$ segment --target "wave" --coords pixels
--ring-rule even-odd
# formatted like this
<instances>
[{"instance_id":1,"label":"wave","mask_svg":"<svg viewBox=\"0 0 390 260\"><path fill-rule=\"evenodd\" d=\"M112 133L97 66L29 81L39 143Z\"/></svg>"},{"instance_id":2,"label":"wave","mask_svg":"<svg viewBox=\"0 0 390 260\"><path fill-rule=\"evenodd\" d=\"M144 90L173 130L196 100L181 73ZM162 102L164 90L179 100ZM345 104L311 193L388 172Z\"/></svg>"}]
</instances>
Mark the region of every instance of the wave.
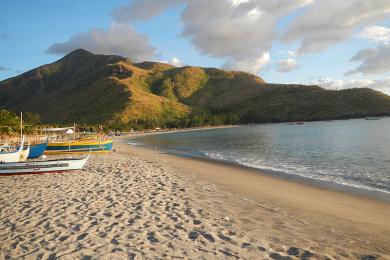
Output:
<instances>
[{"instance_id":1,"label":"wave","mask_svg":"<svg viewBox=\"0 0 390 260\"><path fill-rule=\"evenodd\" d=\"M307 166L297 165L293 165L285 163L274 163L271 165L268 163L257 161L251 161L250 159L242 157L236 157L225 155L219 152L208 152L204 151L202 153L204 157L220 161L232 163L260 170L282 174L294 175L297 176L310 179L328 182L349 187L367 190L372 191L382 192L390 195L390 191L385 189L387 187L381 188L374 186L385 186L380 183L371 183L371 185L362 183L357 179L349 178L343 174L344 173L339 171L337 175L326 170L316 169Z\"/></svg>"},{"instance_id":2,"label":"wave","mask_svg":"<svg viewBox=\"0 0 390 260\"><path fill-rule=\"evenodd\" d=\"M137 142L127 142L127 144L134 146L144 146L144 144Z\"/></svg>"}]
</instances>

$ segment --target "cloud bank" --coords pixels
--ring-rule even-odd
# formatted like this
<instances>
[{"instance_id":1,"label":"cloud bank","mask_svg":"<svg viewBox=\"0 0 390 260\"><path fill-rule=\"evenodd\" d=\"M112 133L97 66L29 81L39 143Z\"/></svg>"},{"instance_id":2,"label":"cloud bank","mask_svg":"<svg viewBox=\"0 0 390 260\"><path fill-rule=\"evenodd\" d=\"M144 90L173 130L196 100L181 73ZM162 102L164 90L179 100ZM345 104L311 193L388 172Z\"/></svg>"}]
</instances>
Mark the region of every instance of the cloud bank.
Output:
<instances>
[{"instance_id":1,"label":"cloud bank","mask_svg":"<svg viewBox=\"0 0 390 260\"><path fill-rule=\"evenodd\" d=\"M104 54L113 54L127 57L136 62L144 61L153 58L156 54L155 48L150 45L148 38L144 35L137 33L130 25L126 25L114 23L108 30L98 29L92 29L88 32L81 32L71 37L68 41L61 43L56 43L50 46L47 50L48 53L57 54L67 54L76 49L82 48L95 53Z\"/></svg>"},{"instance_id":2,"label":"cloud bank","mask_svg":"<svg viewBox=\"0 0 390 260\"><path fill-rule=\"evenodd\" d=\"M346 75L350 75L355 73L372 74L378 74L388 72L390 72L390 45L386 44L382 45L375 47L377 48L372 48L361 50L354 55L350 60L350 62L361 62L361 65L357 67L357 68L346 73Z\"/></svg>"},{"instance_id":3,"label":"cloud bank","mask_svg":"<svg viewBox=\"0 0 390 260\"><path fill-rule=\"evenodd\" d=\"M368 26L370 27L365 27L363 31L357 35L358 37L368 39L373 42L376 42L386 44L390 43L390 28L381 26Z\"/></svg>"},{"instance_id":4,"label":"cloud bank","mask_svg":"<svg viewBox=\"0 0 390 260\"><path fill-rule=\"evenodd\" d=\"M279 60L277 63L277 69L276 67L277 72L282 73L286 73L295 70L299 68L299 64L293 59L291 58L289 58L285 60Z\"/></svg>"},{"instance_id":5,"label":"cloud bank","mask_svg":"<svg viewBox=\"0 0 390 260\"><path fill-rule=\"evenodd\" d=\"M354 34L357 29L368 24L371 24L388 18L390 13L390 2L387 0L333 0L319 0L307 7L303 15L299 16L290 23L284 36L283 40L287 42L300 41L300 46L298 50L299 54L318 52L334 44L339 43L347 39Z\"/></svg>"},{"instance_id":6,"label":"cloud bank","mask_svg":"<svg viewBox=\"0 0 390 260\"><path fill-rule=\"evenodd\" d=\"M140 20L148 20L173 6L183 5L184 9L181 14L181 19L184 27L181 35L189 40L200 54L226 59L225 68L244 70L250 72L257 72L264 67L264 62L268 54L273 42L281 39L286 42L299 42L298 54L302 54L320 51L332 45L343 41L353 35L357 29L384 19L390 15L390 2L386 0L343 0L293 0L289 1L277 0L272 1L262 0L134 0L128 4L117 8L113 12L113 17L117 23L130 23ZM367 26L366 30L362 32L361 37L380 40L387 39L388 33L383 27ZM280 35L277 27L279 20L302 8L301 14L296 16L287 27L287 30ZM298 67L289 60L277 62L277 70L282 73Z\"/></svg>"},{"instance_id":7,"label":"cloud bank","mask_svg":"<svg viewBox=\"0 0 390 260\"><path fill-rule=\"evenodd\" d=\"M114 22L108 30L100 29L92 29L88 32L82 32L73 36L67 41L51 45L47 52L57 54L64 54L78 48L83 48L97 53L122 55L136 61L159 59L155 47L151 46L147 37L133 30L133 22L149 20L170 8L178 8L183 26L180 35L188 40L200 54L225 60L223 68L257 73L265 67L271 60L270 51L275 42L298 44L298 49L292 52L288 59L276 61L276 70L283 73L291 71L299 67L293 56L318 52L343 41L354 35L372 41L378 42L382 45L375 50L362 50L350 60L362 63L359 67L347 73L381 73L388 68L388 61L383 54L387 54L386 44L389 40L389 28L382 26L372 26L388 18L390 14L390 2L385 0L279 0L133 0L127 4L120 6L113 10L112 15ZM368 57L369 52L376 55L377 59ZM280 22L284 24L280 29Z\"/></svg>"},{"instance_id":8,"label":"cloud bank","mask_svg":"<svg viewBox=\"0 0 390 260\"><path fill-rule=\"evenodd\" d=\"M312 0L293 0L289 1L277 0L273 1L255 0L184 0L180 1L176 0L161 0L157 1L149 0L135 0L129 4L118 8L114 10L113 15L116 22L125 23L130 23L139 20L146 20L151 18L173 5L181 4L185 6L184 10L181 14L181 19L183 23L184 27L181 35L189 40L199 53L213 57L227 59L223 67L234 70L241 70L256 73L270 60L270 55L268 51L271 48L273 40L277 37L276 24L282 17L295 10L312 2Z\"/></svg>"},{"instance_id":9,"label":"cloud bank","mask_svg":"<svg viewBox=\"0 0 390 260\"><path fill-rule=\"evenodd\" d=\"M369 80L371 79L355 80L346 81L340 80L335 80L328 78L319 78L308 83L314 85L318 85L324 88L328 89L337 90L355 88L371 88L380 91L389 95L390 95L390 78L386 78L382 80Z\"/></svg>"}]
</instances>

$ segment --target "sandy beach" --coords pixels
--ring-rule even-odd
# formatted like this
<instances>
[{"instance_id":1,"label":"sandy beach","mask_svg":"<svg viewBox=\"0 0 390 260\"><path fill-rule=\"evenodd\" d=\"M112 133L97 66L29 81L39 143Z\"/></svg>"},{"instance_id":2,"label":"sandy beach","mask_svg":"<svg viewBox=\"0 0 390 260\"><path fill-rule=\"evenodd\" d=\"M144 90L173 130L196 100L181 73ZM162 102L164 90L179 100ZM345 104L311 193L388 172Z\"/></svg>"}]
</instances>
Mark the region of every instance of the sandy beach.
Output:
<instances>
[{"instance_id":1,"label":"sandy beach","mask_svg":"<svg viewBox=\"0 0 390 260\"><path fill-rule=\"evenodd\" d=\"M390 259L390 204L368 198L320 188L263 175L248 169L186 158L181 158L128 145L123 138L115 141L115 152L103 155L94 155L83 170L59 174L29 175L5 177L0 177L0 259L307 259Z\"/></svg>"}]
</instances>

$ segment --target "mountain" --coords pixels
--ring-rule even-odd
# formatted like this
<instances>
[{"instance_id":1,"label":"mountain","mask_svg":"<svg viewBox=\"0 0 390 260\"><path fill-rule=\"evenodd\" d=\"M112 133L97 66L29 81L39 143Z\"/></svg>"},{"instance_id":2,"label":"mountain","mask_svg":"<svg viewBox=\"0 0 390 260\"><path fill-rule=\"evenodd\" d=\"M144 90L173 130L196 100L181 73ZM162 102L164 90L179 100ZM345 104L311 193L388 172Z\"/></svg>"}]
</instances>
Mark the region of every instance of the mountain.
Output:
<instances>
[{"instance_id":1,"label":"mountain","mask_svg":"<svg viewBox=\"0 0 390 260\"><path fill-rule=\"evenodd\" d=\"M96 55L81 49L72 52L54 63L42 66L12 78L0 82L0 108L16 112L23 111L40 117L43 123L80 123L95 124L100 123L130 125L140 125L148 127L159 126L191 125L256 122L272 122L347 118L380 115L390 115L390 97L380 92L365 88L336 91L323 89L317 86L277 84L269 84L257 76L244 72L226 71L214 68L186 67L178 68L168 64L153 62L134 63L123 57L111 55Z\"/></svg>"}]
</instances>

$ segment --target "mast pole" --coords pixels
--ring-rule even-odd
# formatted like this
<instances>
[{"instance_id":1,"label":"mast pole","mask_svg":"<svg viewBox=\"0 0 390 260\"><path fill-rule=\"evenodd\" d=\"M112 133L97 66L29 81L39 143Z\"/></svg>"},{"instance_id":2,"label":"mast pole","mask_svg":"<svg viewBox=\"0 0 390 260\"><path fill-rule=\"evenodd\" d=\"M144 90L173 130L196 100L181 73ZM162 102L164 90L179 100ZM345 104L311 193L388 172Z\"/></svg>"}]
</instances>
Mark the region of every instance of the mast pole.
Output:
<instances>
[{"instance_id":1,"label":"mast pole","mask_svg":"<svg viewBox=\"0 0 390 260\"><path fill-rule=\"evenodd\" d=\"M23 134L23 114L24 113L20 112L20 136L22 142Z\"/></svg>"}]
</instances>

